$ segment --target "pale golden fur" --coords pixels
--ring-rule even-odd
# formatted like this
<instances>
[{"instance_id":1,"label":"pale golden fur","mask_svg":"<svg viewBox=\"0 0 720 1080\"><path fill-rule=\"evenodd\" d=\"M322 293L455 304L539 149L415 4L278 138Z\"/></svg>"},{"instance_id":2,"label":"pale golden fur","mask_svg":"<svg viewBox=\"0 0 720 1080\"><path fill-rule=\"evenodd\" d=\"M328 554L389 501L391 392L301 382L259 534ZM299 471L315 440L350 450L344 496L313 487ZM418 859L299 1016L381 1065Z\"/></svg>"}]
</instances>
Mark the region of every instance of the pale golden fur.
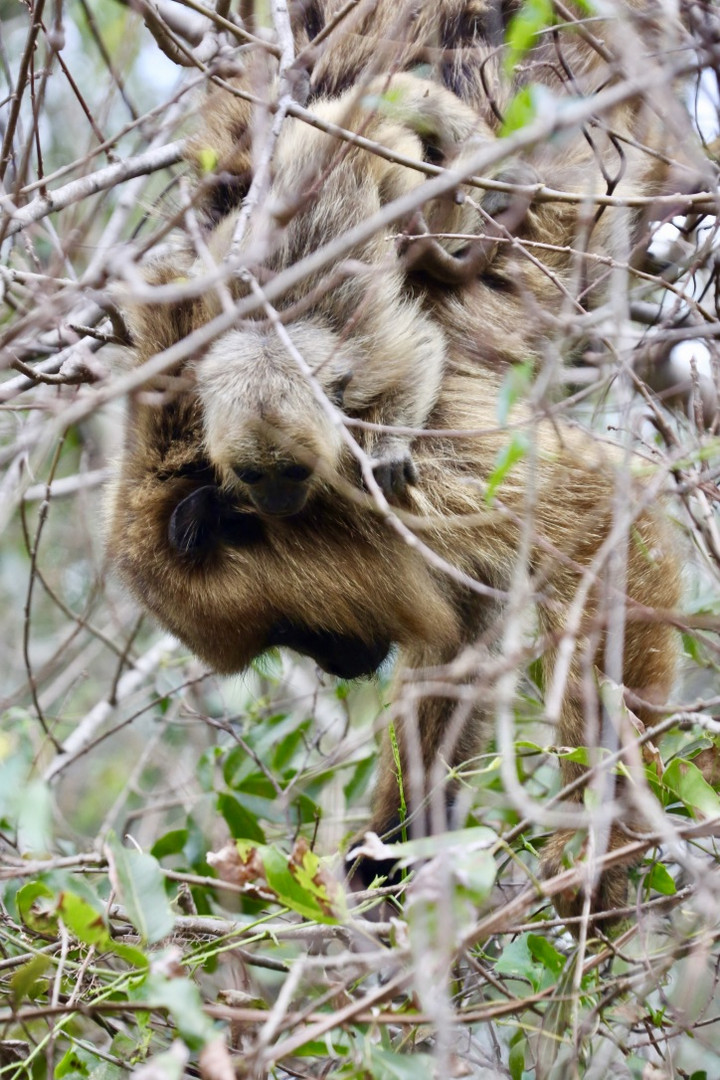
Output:
<instances>
[{"instance_id":1,"label":"pale golden fur","mask_svg":"<svg viewBox=\"0 0 720 1080\"><path fill-rule=\"evenodd\" d=\"M317 289L323 278L315 275L287 293L279 306L284 312L317 290L310 314L288 318L286 335L312 368L322 389L352 417L364 416L385 427L422 428L436 399L444 364L445 342L441 329L405 287L405 267L391 239L380 232L346 253L356 264L341 281ZM308 380L298 376L298 360L272 327L257 322L244 324L216 341L198 364L197 378L204 411L208 455L228 485L239 488L263 513L297 513L312 490L352 468L352 462L327 409L322 409ZM272 156L272 179L262 213L252 215L244 244L249 253L264 244L269 249L262 262L262 276L283 270L423 183L423 173L337 139L296 119L287 117ZM322 121L347 128L411 161L422 162L428 143L449 162L493 138L474 112L442 87L409 75L373 80L361 95L351 90L337 99L316 101L313 111ZM229 135L251 125L251 108L243 98L222 91L210 98L201 132L192 143L191 156L213 155L220 172L243 175L250 166L250 148L234 145ZM407 435L390 430L361 437L364 447L376 460L376 476L389 498L401 498L414 476ZM480 233L485 219L468 201L450 195L423 208L425 219L435 230ZM229 254L239 211L225 216L208 238L209 250L219 263ZM230 283L234 296L246 288L242 281ZM208 314L215 313L208 297Z\"/></svg>"},{"instance_id":2,"label":"pale golden fur","mask_svg":"<svg viewBox=\"0 0 720 1080\"><path fill-rule=\"evenodd\" d=\"M539 43L507 71L504 38L509 18L521 5L490 0L443 0L443 4L412 0L363 2L314 49L312 39L343 6L342 0L310 0L297 6L297 48L306 47L311 57L310 95L332 95L384 71L405 71L424 64L436 79L474 109L490 130L497 132L513 98L525 85L540 87L538 115L545 109L543 93L561 101L590 95L626 74L644 73L664 48L673 53L689 44L682 25L654 0L635 0L615 6L616 19L596 14L584 25L582 9L569 2L558 15L558 28L541 36ZM648 240L648 212L620 207L581 207L577 203L537 202L523 218L519 232L522 239L552 247L528 248L529 256L506 244L500 247L491 272L460 290L439 289L431 279L422 280L424 299L439 320L451 344L485 366L499 366L540 350L555 327L552 315L560 309L570 315L605 299L610 275L606 264L582 253L612 255L620 262L642 263ZM673 89L666 85L646 97L638 95L586 123L581 131L545 141L529 150L526 161L550 188L581 194L652 195L689 188L698 181L698 162L686 124L676 131L668 104ZM567 14L579 18L580 30L566 23Z\"/></svg>"}]
</instances>

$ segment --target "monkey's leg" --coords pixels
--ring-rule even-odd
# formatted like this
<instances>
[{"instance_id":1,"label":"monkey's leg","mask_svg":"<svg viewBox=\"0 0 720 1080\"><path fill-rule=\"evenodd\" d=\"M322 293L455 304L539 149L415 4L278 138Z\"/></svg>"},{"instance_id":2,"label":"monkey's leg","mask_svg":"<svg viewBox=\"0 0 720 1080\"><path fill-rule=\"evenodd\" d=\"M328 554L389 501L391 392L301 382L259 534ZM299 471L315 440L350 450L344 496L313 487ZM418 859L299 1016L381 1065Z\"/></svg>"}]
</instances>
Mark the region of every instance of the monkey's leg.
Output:
<instances>
[{"instance_id":1,"label":"monkey's leg","mask_svg":"<svg viewBox=\"0 0 720 1080\"><path fill-rule=\"evenodd\" d=\"M476 709L463 701L461 694L455 699L428 693L419 694L423 666L441 664L449 658L433 660L427 655L421 659L418 653L418 664L401 672L395 684L392 732L385 732L380 758L378 779L373 799L373 815L368 828L390 842L401 840L404 832L411 838L441 833L451 827L456 785L447 774L473 757L481 750L482 725ZM375 861L366 859L360 864L359 873L362 881L369 884L376 875L391 876L394 864L391 860Z\"/></svg>"},{"instance_id":2,"label":"monkey's leg","mask_svg":"<svg viewBox=\"0 0 720 1080\"><path fill-rule=\"evenodd\" d=\"M636 860L632 857L601 872L596 872L589 866L587 881L554 896L554 905L561 918L574 920L568 927L575 936L579 931L579 918L583 915L588 890L590 894L589 906L591 929L607 930L618 918L612 913L624 907L627 901L628 885L627 867ZM591 845L586 829L578 839L578 832L571 829L558 830L546 843L541 856L541 876L547 879L555 876L572 865L586 860L590 850L598 858L628 843L628 835L615 825L599 821L594 833L595 843ZM558 732L559 744L566 747L585 746L600 741L587 736L583 706L577 701L566 702ZM625 794L616 776L606 776L602 798L597 800L600 814L612 799L622 802ZM578 763L561 760L561 773L563 786L582 779L588 771ZM577 805L579 823L584 814L583 787L573 792L563 806L569 812ZM627 807L622 819L628 824L634 820Z\"/></svg>"},{"instance_id":3,"label":"monkey's leg","mask_svg":"<svg viewBox=\"0 0 720 1080\"><path fill-rule=\"evenodd\" d=\"M677 609L680 598L680 575L678 563L665 527L648 514L637 521L628 544L627 589L631 599L627 601L623 662L623 684L648 704L661 703L669 696L675 672L678 644L676 631L666 620L666 613ZM603 744L602 733L610 725L615 728L614 742L622 748L623 738L632 737L632 733L624 731L624 717L602 712L611 707L598 700L587 709L579 696L580 672L576 669L571 675L571 686L564 705L558 732L559 744L572 747ZM633 782L612 776L606 786L608 794L613 794L624 807L621 821L611 824L608 831L600 827L601 853L617 851L631 839L622 827L623 823L641 831L644 825L641 809L633 796ZM611 912L626 905L629 867L637 861L637 856L628 856L590 881L590 912ZM544 877L554 876L571 863L566 847L577 834L571 830L561 830L552 837L543 850L541 868ZM586 888L579 887L556 896L555 905L562 918L579 917L584 911ZM563 783L567 784L581 778L585 771L579 764L563 760L561 766ZM638 708L636 712L641 723L650 725L658 719L655 710ZM586 712L594 712L600 721L600 733L587 732ZM611 914L605 918L592 918L592 925L604 929L617 920ZM606 645L604 639L595 657L596 667L601 671ZM571 800L582 804L583 788L572 792ZM580 858L588 846L585 840Z\"/></svg>"},{"instance_id":4,"label":"monkey's leg","mask_svg":"<svg viewBox=\"0 0 720 1080\"><path fill-rule=\"evenodd\" d=\"M442 200L433 210L431 229L421 211L416 212L406 226L406 235L399 240L398 249L407 272L413 274L425 274L439 283L449 285L464 285L486 272L497 257L501 239L513 235L522 227L532 204L532 193L490 189L482 195L479 212L469 204L463 209L463 191L458 192L456 209L443 211ZM529 163L519 160L510 162L494 177L497 181L525 188L537 186L540 182L537 172ZM449 251L442 241L428 234L448 232L480 233L456 252Z\"/></svg>"}]
</instances>

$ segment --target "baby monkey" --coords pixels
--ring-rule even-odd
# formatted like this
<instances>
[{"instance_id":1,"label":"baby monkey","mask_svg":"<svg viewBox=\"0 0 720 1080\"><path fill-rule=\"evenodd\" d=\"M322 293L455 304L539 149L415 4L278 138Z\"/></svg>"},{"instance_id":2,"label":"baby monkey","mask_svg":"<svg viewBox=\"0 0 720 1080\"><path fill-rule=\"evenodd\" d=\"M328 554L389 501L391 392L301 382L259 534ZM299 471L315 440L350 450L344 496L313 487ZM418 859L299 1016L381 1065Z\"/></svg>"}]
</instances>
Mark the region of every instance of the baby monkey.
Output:
<instances>
[{"instance_id":1,"label":"baby monkey","mask_svg":"<svg viewBox=\"0 0 720 1080\"><path fill-rule=\"evenodd\" d=\"M299 513L316 491L357 482L357 466L343 431L343 416L371 422L372 428L361 428L356 441L370 458L376 480L388 500L401 504L418 475L410 451L413 433L424 426L438 396L446 354L444 333L408 289L407 272L426 273L439 282L455 286L482 271L498 247L495 233L484 235L487 215L457 192L421 207L408 224L411 232L471 234L475 239L450 246L428 234L411 246L412 264L381 231L353 247L331 281L316 274L285 295L278 310L284 333L269 321L246 322L218 339L194 368L204 419L206 452L225 488L267 516L289 516ZM280 272L374 215L384 206L418 187L427 178L419 165L431 158L453 166L494 136L472 109L439 85L407 74L373 80L363 94L353 90L335 99L314 101L313 112L324 123L352 131L391 153L386 157L294 118L286 118L275 149L269 197L272 253L256 273L261 280ZM207 134L232 173L252 172L251 150L233 135L250 127L249 104L225 92L210 99L203 137L195 141L195 154L207 146ZM208 245L218 263L227 255L239 209L218 223ZM268 228L268 215L262 225L249 229L245 250L252 251L258 228ZM502 214L508 209L494 197L489 209Z\"/></svg>"}]
</instances>

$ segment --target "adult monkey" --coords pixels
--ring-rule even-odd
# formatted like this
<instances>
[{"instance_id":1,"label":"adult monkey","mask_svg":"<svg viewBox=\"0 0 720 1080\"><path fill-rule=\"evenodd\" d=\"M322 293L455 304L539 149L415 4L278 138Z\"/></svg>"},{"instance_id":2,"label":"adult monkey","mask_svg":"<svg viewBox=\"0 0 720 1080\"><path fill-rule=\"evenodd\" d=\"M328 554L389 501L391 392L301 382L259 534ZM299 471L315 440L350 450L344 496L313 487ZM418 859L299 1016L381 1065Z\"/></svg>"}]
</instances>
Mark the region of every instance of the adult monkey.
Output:
<instances>
[{"instance_id":1,"label":"adult monkey","mask_svg":"<svg viewBox=\"0 0 720 1080\"><path fill-rule=\"evenodd\" d=\"M172 632L220 672L237 672L270 646L286 645L310 656L329 673L349 678L372 673L385 658L392 643L398 643L398 701L402 701L402 673L449 664L468 646L499 636L498 596L510 587L524 536L529 542L527 565L545 634L548 680L577 593L587 588L562 705L557 742L570 746L591 744L598 738L585 720L597 714L593 672L604 670L606 605L626 607L622 680L642 700L661 703L673 681L676 652L675 632L664 620L679 602L679 572L672 541L660 514L647 505L654 489L633 481L627 518L614 538L614 456L586 436L544 422L528 434L535 447L507 476L493 505L486 503L487 480L510 436L496 424L497 377L459 364L445 378L440 400L429 421L435 430L483 432L481 437L436 434L417 440L414 452L420 482L411 491L417 535L458 571L454 576L434 567L387 524L354 487L315 502L294 518L269 520L239 509L217 486L204 453L201 409L197 398L187 391L159 409L139 399L131 403L124 462L111 499L108 548L119 572L138 599ZM395 721L409 784L417 779L414 732L419 730L422 773L433 773L440 745L451 770L478 752L482 744L482 709L462 718L453 738L456 701L449 696L423 696L410 716L405 702ZM382 767L371 828L382 834L397 825L397 786L390 760ZM617 867L602 876L592 900L594 911L612 909L623 902L628 875ZM556 833L542 854L546 874L560 869L569 832ZM609 586L602 576L612 551L626 546L626 581ZM180 551L172 541L172 521L180 513L196 535L196 547ZM583 899L573 894L557 903L563 915L579 914ZM582 768L564 762L563 779L576 779ZM521 426L527 418L519 408L512 420ZM474 666L468 661L464 677L472 681Z\"/></svg>"},{"instance_id":2,"label":"adult monkey","mask_svg":"<svg viewBox=\"0 0 720 1080\"><path fill-rule=\"evenodd\" d=\"M418 531L436 552L479 585L477 589L429 565L418 551L409 548L353 490L342 491L291 520L271 522L242 512L219 491L204 455L200 407L191 391L157 409L135 401L129 420L127 453L116 489L111 519L111 551L126 581L151 610L201 656L222 671L239 670L268 646L285 643L311 656L328 671L349 677L374 671L393 641L400 644L400 667L415 669L445 664L489 630L497 613L496 599L486 593L509 589L524 534L529 538L528 561L549 646L546 663L553 670L552 644L559 640L578 585L588 585L557 740L573 746L589 742L584 716L593 712L593 696L582 676L604 667L603 624L596 573L613 546L613 456L582 435L543 424L535 430L536 454L528 453L505 480L493 507L485 501L486 483L509 436L498 429L495 406L504 360L523 357L537 348L537 328L516 316L527 295L548 311L559 306L558 294L543 274L527 277L513 304L498 295L498 281L482 277L467 290L430 291L445 329L464 323L472 333L457 333L438 405L429 419L430 430L484 431L481 438L434 435L417 441L414 451L420 482L412 497ZM632 540L627 546L627 617L622 674L625 685L650 702L664 699L673 678L675 647L672 630L662 621L662 612L676 608L679 592L676 560L663 521L646 506L641 484ZM422 765L429 773L455 713L452 698L426 696L418 706ZM173 343L194 328L194 314L188 308L157 328L152 343L142 342L141 358ZM377 795L374 826L380 833L395 822L397 800L392 773L385 768ZM457 765L479 749L480 717L468 717L448 753L449 765ZM592 901L595 911L616 906L624 896L626 874L618 869L603 875ZM180 510L198 538L193 550L180 553L170 541L172 519ZM559 832L543 853L546 872L558 869L568 834ZM580 897L564 897L558 906L565 915L580 912ZM533 505L532 528L522 532L529 502ZM401 722L399 733L403 753L410 756ZM566 780L577 774L577 766L564 766ZM626 592L621 581L616 599L621 602Z\"/></svg>"}]
</instances>

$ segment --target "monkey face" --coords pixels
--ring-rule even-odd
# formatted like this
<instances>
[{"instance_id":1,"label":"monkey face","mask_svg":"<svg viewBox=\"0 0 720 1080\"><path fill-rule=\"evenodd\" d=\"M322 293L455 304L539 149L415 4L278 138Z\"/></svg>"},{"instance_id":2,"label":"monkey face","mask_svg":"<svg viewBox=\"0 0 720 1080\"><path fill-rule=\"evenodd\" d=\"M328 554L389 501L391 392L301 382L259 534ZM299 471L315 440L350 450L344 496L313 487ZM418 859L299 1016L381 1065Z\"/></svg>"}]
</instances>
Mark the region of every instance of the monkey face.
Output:
<instances>
[{"instance_id":1,"label":"monkey face","mask_svg":"<svg viewBox=\"0 0 720 1080\"><path fill-rule=\"evenodd\" d=\"M233 471L246 490L250 500L259 513L272 516L285 517L299 513L304 507L310 494L313 471L309 465L294 460L282 460L264 468L254 464L249 466L233 465Z\"/></svg>"},{"instance_id":2,"label":"monkey face","mask_svg":"<svg viewBox=\"0 0 720 1080\"><path fill-rule=\"evenodd\" d=\"M276 621L270 630L268 644L275 647L288 647L301 654L310 657L324 672L344 679L353 679L373 675L387 658L391 647L390 641L382 638L366 641L358 636L314 628L284 618Z\"/></svg>"},{"instance_id":3,"label":"monkey face","mask_svg":"<svg viewBox=\"0 0 720 1080\"><path fill-rule=\"evenodd\" d=\"M248 502L262 515L286 517L300 513L323 478L336 472L343 446L338 426L333 423L331 401L323 402L323 392L336 401L353 374L348 357L331 330L310 320L288 327L289 349L271 329L258 324L229 332L216 342L196 367L195 376L202 409L206 451L226 490ZM306 364L313 373L306 376L298 364Z\"/></svg>"}]
</instances>

